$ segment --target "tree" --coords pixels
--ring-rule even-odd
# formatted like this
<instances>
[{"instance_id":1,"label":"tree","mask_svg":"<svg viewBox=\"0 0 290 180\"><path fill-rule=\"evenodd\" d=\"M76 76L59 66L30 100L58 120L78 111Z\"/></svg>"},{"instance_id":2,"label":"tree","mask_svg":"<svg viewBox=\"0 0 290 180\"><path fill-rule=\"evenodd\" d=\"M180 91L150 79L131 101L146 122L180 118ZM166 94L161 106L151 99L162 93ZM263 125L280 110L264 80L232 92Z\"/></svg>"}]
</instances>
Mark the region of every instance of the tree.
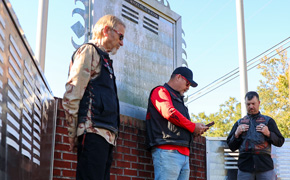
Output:
<instances>
[{"instance_id":1,"label":"tree","mask_svg":"<svg viewBox=\"0 0 290 180\"><path fill-rule=\"evenodd\" d=\"M288 73L289 63L286 62L290 60L287 57L287 51L281 48L276 50L277 54L280 57L270 59L267 57L261 58L262 64L257 67L263 71L261 73L265 79L260 81L260 86L258 86L257 91L259 93L261 102L261 112L273 118L276 122L281 132L286 139L290 137L289 133L290 127L290 116L289 93L289 83L288 79L289 77Z\"/></svg>"},{"instance_id":2,"label":"tree","mask_svg":"<svg viewBox=\"0 0 290 180\"><path fill-rule=\"evenodd\" d=\"M221 105L220 106L219 112L210 114L209 116L206 116L204 112L197 115L192 114L192 119L190 119L194 122L199 122L207 124L214 120L215 124L215 125L210 128L204 135L206 136L213 137L227 137L234 123L240 118L241 114L241 107L239 102L234 98L230 97L228 101Z\"/></svg>"}]
</instances>

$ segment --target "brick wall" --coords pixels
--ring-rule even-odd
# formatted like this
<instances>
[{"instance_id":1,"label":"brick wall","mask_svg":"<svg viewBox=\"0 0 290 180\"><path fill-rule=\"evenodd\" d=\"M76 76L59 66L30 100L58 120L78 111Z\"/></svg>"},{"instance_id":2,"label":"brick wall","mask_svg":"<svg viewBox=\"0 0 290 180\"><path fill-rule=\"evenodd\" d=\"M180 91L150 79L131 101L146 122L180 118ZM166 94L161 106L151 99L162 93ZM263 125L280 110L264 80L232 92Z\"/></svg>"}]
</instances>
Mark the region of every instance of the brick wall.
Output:
<instances>
[{"instance_id":1,"label":"brick wall","mask_svg":"<svg viewBox=\"0 0 290 180\"><path fill-rule=\"evenodd\" d=\"M117 146L114 152L114 160L111 169L111 180L137 180L154 179L154 171L150 152L145 149L145 121L122 115L121 116L121 121L119 137L117 142ZM76 159L76 154L68 151L69 147L67 133L65 117L63 108L61 104L61 99L58 99L58 105L57 120L54 157L53 180L75 179ZM191 171L190 176L190 180L201 180L206 179L206 160L205 137L200 137L195 139L195 142L191 148L190 163Z\"/></svg>"}]
</instances>

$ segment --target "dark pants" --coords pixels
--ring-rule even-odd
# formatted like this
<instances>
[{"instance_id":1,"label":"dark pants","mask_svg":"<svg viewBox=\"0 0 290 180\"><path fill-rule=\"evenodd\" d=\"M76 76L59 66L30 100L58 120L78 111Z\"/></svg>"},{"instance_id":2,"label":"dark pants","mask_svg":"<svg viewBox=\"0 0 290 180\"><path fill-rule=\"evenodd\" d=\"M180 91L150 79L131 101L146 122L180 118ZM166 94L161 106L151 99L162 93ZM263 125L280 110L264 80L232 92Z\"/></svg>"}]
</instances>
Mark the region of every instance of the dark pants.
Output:
<instances>
[{"instance_id":1,"label":"dark pants","mask_svg":"<svg viewBox=\"0 0 290 180\"><path fill-rule=\"evenodd\" d=\"M263 172L257 172L255 173L256 172L249 173L251 172L246 172L238 170L238 180L276 180L276 175L274 170L275 169Z\"/></svg>"},{"instance_id":2,"label":"dark pants","mask_svg":"<svg viewBox=\"0 0 290 180\"><path fill-rule=\"evenodd\" d=\"M104 138L99 135L92 133L87 133L84 139L84 145L82 145L82 142L84 135L80 136L78 139L78 145L77 160L78 158L77 166L76 179L79 180L109 180L110 178L110 168L112 163L113 157L113 145L109 144Z\"/></svg>"}]
</instances>

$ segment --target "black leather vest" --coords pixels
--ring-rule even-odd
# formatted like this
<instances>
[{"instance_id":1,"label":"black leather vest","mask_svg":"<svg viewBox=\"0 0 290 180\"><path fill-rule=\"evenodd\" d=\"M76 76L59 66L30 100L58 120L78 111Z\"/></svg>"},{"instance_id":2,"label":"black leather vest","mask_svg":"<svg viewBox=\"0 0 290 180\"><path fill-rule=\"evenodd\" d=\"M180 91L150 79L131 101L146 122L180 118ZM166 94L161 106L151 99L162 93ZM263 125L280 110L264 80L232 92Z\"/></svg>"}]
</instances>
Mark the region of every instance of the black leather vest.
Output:
<instances>
[{"instance_id":1,"label":"black leather vest","mask_svg":"<svg viewBox=\"0 0 290 180\"><path fill-rule=\"evenodd\" d=\"M78 123L84 123L87 119L90 104L91 106L91 119L93 123L93 126L108 129L112 131L117 135L120 122L119 109L119 102L118 98L114 72L112 65L112 60L110 59L108 54L97 47L93 44L89 43L89 44L93 45L98 52L100 56L101 69L100 73L98 77L90 80L85 90L83 97L80 102L79 106L78 117Z\"/></svg>"},{"instance_id":2,"label":"black leather vest","mask_svg":"<svg viewBox=\"0 0 290 180\"><path fill-rule=\"evenodd\" d=\"M244 153L263 154L267 154L271 155L271 144L270 144L265 140L265 136L260 132L256 132L256 126L262 123L262 124L267 125L270 119L270 117L257 113L259 114L253 115L247 115L238 121L238 125L242 124L246 124L249 125L249 129L247 132L243 132L241 138L242 136L243 141L239 149L240 154Z\"/></svg>"},{"instance_id":3,"label":"black leather vest","mask_svg":"<svg viewBox=\"0 0 290 180\"><path fill-rule=\"evenodd\" d=\"M146 118L146 132L147 138L146 136L147 145L150 147L148 148L158 145L168 144L188 147L190 146L191 138L191 133L187 130L173 124L169 121L161 116L152 103L150 99L151 95L153 91L156 87L151 91L148 102L148 106ZM188 119L190 119L187 107L184 104L183 98L179 95L175 94L177 93L166 84L164 86L170 93L170 94L174 108L177 110L184 116Z\"/></svg>"}]
</instances>

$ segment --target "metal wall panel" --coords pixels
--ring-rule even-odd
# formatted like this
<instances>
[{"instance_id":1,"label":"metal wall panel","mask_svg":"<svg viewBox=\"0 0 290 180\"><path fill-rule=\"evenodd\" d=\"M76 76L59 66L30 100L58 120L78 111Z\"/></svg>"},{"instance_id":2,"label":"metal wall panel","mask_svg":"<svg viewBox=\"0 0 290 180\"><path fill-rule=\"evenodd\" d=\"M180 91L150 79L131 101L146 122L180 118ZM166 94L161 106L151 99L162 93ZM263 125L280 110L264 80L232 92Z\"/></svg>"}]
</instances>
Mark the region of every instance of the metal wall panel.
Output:
<instances>
[{"instance_id":1,"label":"metal wall panel","mask_svg":"<svg viewBox=\"0 0 290 180\"><path fill-rule=\"evenodd\" d=\"M0 0L0 5L0 144L1 142L0 151L1 162L0 169L0 179L5 180L38 179L36 180L46 179L50 179L52 174L53 152L55 128L56 108L54 98L48 86L42 73L39 69L31 50L25 38L9 1Z\"/></svg>"},{"instance_id":2,"label":"metal wall panel","mask_svg":"<svg viewBox=\"0 0 290 180\"><path fill-rule=\"evenodd\" d=\"M275 166L275 168L278 180L290 180L290 139L285 139L285 141L284 145L280 148L278 148L274 146L272 146L272 156Z\"/></svg>"},{"instance_id":3,"label":"metal wall panel","mask_svg":"<svg viewBox=\"0 0 290 180\"><path fill-rule=\"evenodd\" d=\"M207 180L237 180L237 174L238 166L237 168L238 155L238 151L232 152L228 147L225 137L207 137L206 141L207 157ZM272 145L272 156L274 163L276 174L278 180L290 180L290 166L289 168L290 160L290 139L285 139L284 145L280 148Z\"/></svg>"}]
</instances>

